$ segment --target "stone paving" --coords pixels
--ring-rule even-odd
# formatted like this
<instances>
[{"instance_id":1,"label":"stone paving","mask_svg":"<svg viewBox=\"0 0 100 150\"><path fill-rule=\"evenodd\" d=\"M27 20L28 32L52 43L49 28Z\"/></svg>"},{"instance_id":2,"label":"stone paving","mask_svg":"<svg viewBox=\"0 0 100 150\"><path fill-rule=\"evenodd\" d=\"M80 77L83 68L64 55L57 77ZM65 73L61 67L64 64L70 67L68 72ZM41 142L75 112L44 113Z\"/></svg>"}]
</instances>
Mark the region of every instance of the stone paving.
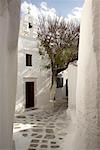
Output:
<instances>
[{"instance_id":1,"label":"stone paving","mask_svg":"<svg viewBox=\"0 0 100 150\"><path fill-rule=\"evenodd\" d=\"M61 150L61 148L60 146L63 141L64 138L67 134L66 128L67 128L69 121L67 117L66 111L67 107L65 102L62 103L58 103L53 111L51 110L39 110L41 109L34 110L26 111L22 114L17 114L15 117L13 133L13 138L14 136L16 150Z\"/></svg>"}]
</instances>

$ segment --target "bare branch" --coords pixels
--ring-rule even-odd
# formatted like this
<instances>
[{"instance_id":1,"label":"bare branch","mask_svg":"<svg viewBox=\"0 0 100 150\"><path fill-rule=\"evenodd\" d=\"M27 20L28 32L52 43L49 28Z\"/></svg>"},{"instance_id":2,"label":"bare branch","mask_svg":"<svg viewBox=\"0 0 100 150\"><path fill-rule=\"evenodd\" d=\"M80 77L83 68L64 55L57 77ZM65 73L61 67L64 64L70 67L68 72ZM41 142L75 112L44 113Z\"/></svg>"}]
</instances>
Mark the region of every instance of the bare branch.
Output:
<instances>
[{"instance_id":1,"label":"bare branch","mask_svg":"<svg viewBox=\"0 0 100 150\"><path fill-rule=\"evenodd\" d=\"M67 68L69 63L73 61L78 59L78 50L79 38L80 26L78 22L77 21L73 22L74 21L68 22L67 22L62 18L55 18L51 19L50 17L46 19L47 18L42 17L40 18L39 19L38 38L40 42L41 51L45 51L48 55L50 60L51 60L51 64L52 72L56 72L54 73L57 74Z\"/></svg>"}]
</instances>

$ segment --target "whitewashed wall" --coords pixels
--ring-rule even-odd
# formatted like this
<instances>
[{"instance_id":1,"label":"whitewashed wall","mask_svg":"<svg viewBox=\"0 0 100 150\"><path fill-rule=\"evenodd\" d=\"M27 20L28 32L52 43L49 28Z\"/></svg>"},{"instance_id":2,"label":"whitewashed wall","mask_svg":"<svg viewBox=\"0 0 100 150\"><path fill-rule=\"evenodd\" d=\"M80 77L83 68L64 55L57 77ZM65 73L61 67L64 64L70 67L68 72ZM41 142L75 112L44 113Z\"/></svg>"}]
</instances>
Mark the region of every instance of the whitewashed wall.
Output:
<instances>
[{"instance_id":1,"label":"whitewashed wall","mask_svg":"<svg viewBox=\"0 0 100 150\"><path fill-rule=\"evenodd\" d=\"M27 18L24 17L24 20L21 21L20 30L20 32L18 44L18 77L17 88L16 105L16 112L21 111L25 109L25 82L27 81L31 81L35 82L35 97L34 101L35 103L35 107L39 107L38 108L47 106L49 104L49 100L51 79L51 74L50 70L45 69L44 66L48 63L48 59L47 58L43 59L42 58L39 53L37 36L36 33L36 27L37 26L33 25L33 31L30 31L29 33L29 28L27 31L27 28L23 30L23 26L25 26L22 24L24 21L24 25L26 23L27 26ZM26 54L31 54L32 56L32 67L30 66L26 66Z\"/></svg>"},{"instance_id":2,"label":"whitewashed wall","mask_svg":"<svg viewBox=\"0 0 100 150\"><path fill-rule=\"evenodd\" d=\"M65 70L61 73L63 78L63 87L61 88L57 88L56 93L56 99L59 100L65 99L67 98L66 95L66 80L68 80L68 106L71 110L74 106L75 109L76 105L76 88L77 74L77 65L74 61L72 64L71 62L66 70Z\"/></svg>"},{"instance_id":3,"label":"whitewashed wall","mask_svg":"<svg viewBox=\"0 0 100 150\"><path fill-rule=\"evenodd\" d=\"M74 108L75 110L76 106L76 89L77 75L77 65L73 63L74 64L69 64L68 69L68 107L69 109L73 109Z\"/></svg>"},{"instance_id":4,"label":"whitewashed wall","mask_svg":"<svg viewBox=\"0 0 100 150\"><path fill-rule=\"evenodd\" d=\"M63 79L63 87L61 88L57 88L56 91L56 100L59 100L66 99L66 81L68 78L68 69L64 70L66 71L61 72Z\"/></svg>"},{"instance_id":5,"label":"whitewashed wall","mask_svg":"<svg viewBox=\"0 0 100 150\"><path fill-rule=\"evenodd\" d=\"M100 150L100 1L98 0L86 0L84 6L82 18L81 27L80 38L79 55L78 72L77 93L77 99L76 103L77 103L76 107L77 113L77 125L75 137L75 143L73 143L73 150Z\"/></svg>"},{"instance_id":6,"label":"whitewashed wall","mask_svg":"<svg viewBox=\"0 0 100 150\"><path fill-rule=\"evenodd\" d=\"M15 106L16 90L17 72L17 50L18 34L19 30L20 12L20 0L15 0L11 1L7 0L0 0L0 150L12 150L13 140L13 126L14 110Z\"/></svg>"}]
</instances>

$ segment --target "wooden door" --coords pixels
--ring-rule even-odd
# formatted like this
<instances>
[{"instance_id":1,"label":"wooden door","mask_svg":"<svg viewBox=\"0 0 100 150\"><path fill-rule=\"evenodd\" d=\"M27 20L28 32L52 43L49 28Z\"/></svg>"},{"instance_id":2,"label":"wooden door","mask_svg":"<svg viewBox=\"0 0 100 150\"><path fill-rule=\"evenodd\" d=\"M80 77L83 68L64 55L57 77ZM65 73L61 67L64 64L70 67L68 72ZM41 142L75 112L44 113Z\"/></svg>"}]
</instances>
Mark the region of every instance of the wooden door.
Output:
<instances>
[{"instance_id":1,"label":"wooden door","mask_svg":"<svg viewBox=\"0 0 100 150\"><path fill-rule=\"evenodd\" d=\"M26 108L34 107L34 82L26 82Z\"/></svg>"}]
</instances>

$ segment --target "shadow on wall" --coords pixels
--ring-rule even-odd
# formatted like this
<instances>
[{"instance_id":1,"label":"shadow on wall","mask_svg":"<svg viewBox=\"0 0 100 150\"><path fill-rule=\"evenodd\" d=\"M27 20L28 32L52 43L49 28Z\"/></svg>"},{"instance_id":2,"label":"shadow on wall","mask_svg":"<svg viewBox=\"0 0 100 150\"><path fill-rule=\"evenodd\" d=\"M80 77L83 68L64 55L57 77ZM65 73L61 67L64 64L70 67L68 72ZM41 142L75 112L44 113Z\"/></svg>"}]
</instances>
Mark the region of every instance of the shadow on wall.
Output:
<instances>
[{"instance_id":1,"label":"shadow on wall","mask_svg":"<svg viewBox=\"0 0 100 150\"><path fill-rule=\"evenodd\" d=\"M57 84L56 95L56 99L58 100L67 99L68 95L68 80L66 76L62 75L58 76L57 80Z\"/></svg>"}]
</instances>

